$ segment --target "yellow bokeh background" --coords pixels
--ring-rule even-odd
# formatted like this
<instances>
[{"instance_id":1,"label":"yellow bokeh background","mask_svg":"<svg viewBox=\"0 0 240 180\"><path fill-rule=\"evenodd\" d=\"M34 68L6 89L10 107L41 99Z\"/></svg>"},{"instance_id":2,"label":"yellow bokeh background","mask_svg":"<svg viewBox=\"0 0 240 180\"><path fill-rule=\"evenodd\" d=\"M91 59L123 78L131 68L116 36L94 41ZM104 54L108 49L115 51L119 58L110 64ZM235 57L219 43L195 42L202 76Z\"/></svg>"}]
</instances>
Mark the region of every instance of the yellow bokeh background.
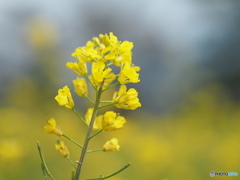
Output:
<instances>
[{"instance_id":1,"label":"yellow bokeh background","mask_svg":"<svg viewBox=\"0 0 240 180\"><path fill-rule=\"evenodd\" d=\"M91 141L90 149L101 148L106 141L114 137L118 138L121 148L119 152L97 152L88 154L83 169L83 178L91 178L111 173L122 167L129 162L133 164L126 170L111 179L116 180L167 180L174 179L183 180L190 179L195 180L210 179L209 171L224 172L240 172L240 145L239 141L240 137L240 105L230 100L222 87L217 84L213 84L187 96L185 101L181 105L180 110L167 115L156 116L138 111L121 111L128 120L123 129L115 131L102 133ZM54 48L54 40L50 30L36 20L29 30L29 39L32 44L33 52L40 55L34 60L39 62L39 68L43 70L47 79L37 81L31 77L23 76L16 81L12 83L7 95L2 101L6 104L0 108L0 179L14 180L19 179L30 179L39 180L43 179L40 163L41 163L36 144L39 140L41 145L47 165L56 179L71 179L72 165L57 153L54 147L57 139L64 140L74 161L79 159L81 150L75 145L63 138L59 138L54 135L50 135L44 132L47 118L54 117L64 133L83 144L86 128L73 112L58 106L54 99L58 89L53 84L59 82L54 65L57 61L58 50ZM80 114L84 114L88 105L83 98L73 96ZM215 177L215 179L225 179L225 177ZM235 177L227 177L227 179L238 179ZM110 91L105 97L112 96ZM63 87L66 82L62 82Z\"/></svg>"}]
</instances>

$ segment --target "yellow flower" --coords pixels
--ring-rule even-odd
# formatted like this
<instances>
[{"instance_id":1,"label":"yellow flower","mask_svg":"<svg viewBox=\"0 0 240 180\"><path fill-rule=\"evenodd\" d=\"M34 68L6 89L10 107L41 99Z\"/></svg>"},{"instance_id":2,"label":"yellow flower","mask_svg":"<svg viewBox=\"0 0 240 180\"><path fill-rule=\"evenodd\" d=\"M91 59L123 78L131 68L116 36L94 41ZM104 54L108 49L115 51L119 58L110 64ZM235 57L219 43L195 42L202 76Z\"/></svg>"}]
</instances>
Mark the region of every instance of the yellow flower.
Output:
<instances>
[{"instance_id":1,"label":"yellow flower","mask_svg":"<svg viewBox=\"0 0 240 180\"><path fill-rule=\"evenodd\" d=\"M54 118L49 119L47 122L49 124L44 127L47 133L51 134L55 134L59 136L63 136L61 135L63 134L60 128L58 126L57 128L56 122Z\"/></svg>"},{"instance_id":2,"label":"yellow flower","mask_svg":"<svg viewBox=\"0 0 240 180\"><path fill-rule=\"evenodd\" d=\"M72 96L70 90L67 86L62 87L64 88L58 90L58 94L55 98L55 99L61 107L62 106L63 106L68 109L73 109L74 105L74 100L73 102Z\"/></svg>"},{"instance_id":3,"label":"yellow flower","mask_svg":"<svg viewBox=\"0 0 240 180\"><path fill-rule=\"evenodd\" d=\"M74 63L70 62L66 63L66 67L67 67L73 70L73 72L81 76L85 76L88 72L86 62L79 61Z\"/></svg>"},{"instance_id":4,"label":"yellow flower","mask_svg":"<svg viewBox=\"0 0 240 180\"><path fill-rule=\"evenodd\" d=\"M110 68L105 69L105 65L104 63L100 61L101 62L93 62L92 67L92 79L93 79L92 83L96 86L97 86L104 81L104 78L113 70Z\"/></svg>"},{"instance_id":5,"label":"yellow flower","mask_svg":"<svg viewBox=\"0 0 240 180\"><path fill-rule=\"evenodd\" d=\"M119 41L117 37L111 32L109 34L105 34L105 35L101 34L97 37L92 38L92 41L88 41L84 47L78 47L72 55L73 56L77 58L79 60L85 62L104 62L108 60L113 62L116 66L121 66L122 63L126 63L127 62L131 63L132 57L131 59L132 54L131 49L133 48L133 44L132 42L124 41L123 42Z\"/></svg>"},{"instance_id":6,"label":"yellow flower","mask_svg":"<svg viewBox=\"0 0 240 180\"><path fill-rule=\"evenodd\" d=\"M132 83L136 83L140 81L139 78L139 74L135 71L140 71L140 67L136 66L132 67L131 66L129 62L125 63L119 75L118 80L120 83L121 84Z\"/></svg>"},{"instance_id":7,"label":"yellow flower","mask_svg":"<svg viewBox=\"0 0 240 180\"><path fill-rule=\"evenodd\" d=\"M105 131L116 130L122 128L123 128L123 126L126 122L125 118L121 116L117 116L117 115L115 112L111 111L107 111L104 115L103 117L102 126Z\"/></svg>"},{"instance_id":8,"label":"yellow flower","mask_svg":"<svg viewBox=\"0 0 240 180\"><path fill-rule=\"evenodd\" d=\"M106 142L103 147L104 151L108 152L109 151L119 151L120 147L118 143L118 139L114 138L110 139L112 140Z\"/></svg>"},{"instance_id":9,"label":"yellow flower","mask_svg":"<svg viewBox=\"0 0 240 180\"><path fill-rule=\"evenodd\" d=\"M74 84L75 91L78 95L83 97L88 94L88 90L86 82L87 81L83 78L75 78L77 79L73 80L73 84Z\"/></svg>"},{"instance_id":10,"label":"yellow flower","mask_svg":"<svg viewBox=\"0 0 240 180\"><path fill-rule=\"evenodd\" d=\"M89 41L85 44L87 45L83 47L79 47L74 51L76 52L72 53L72 56L76 57L79 60L85 62L93 62L97 60L97 59L101 59L102 57L98 50L94 49L95 44L93 42Z\"/></svg>"},{"instance_id":11,"label":"yellow flower","mask_svg":"<svg viewBox=\"0 0 240 180\"><path fill-rule=\"evenodd\" d=\"M96 117L94 121L93 130L98 131L96 130L101 130L102 128L102 123L103 115L100 115ZM93 112L93 108L89 108L87 111L87 113L85 115L85 119L87 124L89 125L92 117Z\"/></svg>"},{"instance_id":12,"label":"yellow flower","mask_svg":"<svg viewBox=\"0 0 240 180\"><path fill-rule=\"evenodd\" d=\"M108 74L107 74L104 81L104 88L105 88L116 79L116 75L112 72Z\"/></svg>"},{"instance_id":13,"label":"yellow flower","mask_svg":"<svg viewBox=\"0 0 240 180\"><path fill-rule=\"evenodd\" d=\"M59 141L61 142L59 144L55 144L55 147L58 152L64 157L71 155L70 154L66 146L65 146L63 141Z\"/></svg>"},{"instance_id":14,"label":"yellow flower","mask_svg":"<svg viewBox=\"0 0 240 180\"><path fill-rule=\"evenodd\" d=\"M138 96L138 92L133 88L132 88L127 91L127 89L126 85L121 85L118 92L115 92L113 96L113 100L118 103L115 106L119 108L125 109L129 109L133 110L139 107L141 107L141 103L139 101Z\"/></svg>"}]
</instances>

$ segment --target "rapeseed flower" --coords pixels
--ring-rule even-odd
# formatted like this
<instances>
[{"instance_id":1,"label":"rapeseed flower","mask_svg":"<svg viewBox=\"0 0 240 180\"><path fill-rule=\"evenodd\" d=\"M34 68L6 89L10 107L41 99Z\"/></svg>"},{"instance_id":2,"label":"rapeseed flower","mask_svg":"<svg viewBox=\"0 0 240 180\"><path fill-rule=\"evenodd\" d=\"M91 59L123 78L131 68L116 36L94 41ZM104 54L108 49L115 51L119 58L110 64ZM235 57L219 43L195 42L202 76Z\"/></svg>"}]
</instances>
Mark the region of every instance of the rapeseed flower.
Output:
<instances>
[{"instance_id":1,"label":"rapeseed flower","mask_svg":"<svg viewBox=\"0 0 240 180\"><path fill-rule=\"evenodd\" d=\"M92 83L96 86L97 86L104 81L105 77L113 70L111 68L107 68L106 70L106 66L103 62L99 61L101 62L92 63L92 79L93 79Z\"/></svg>"},{"instance_id":2,"label":"rapeseed flower","mask_svg":"<svg viewBox=\"0 0 240 180\"><path fill-rule=\"evenodd\" d=\"M73 72L81 76L85 76L88 72L88 71L87 67L86 62L80 61L76 61L78 62L70 62L66 63L66 67L67 67L73 70Z\"/></svg>"},{"instance_id":3,"label":"rapeseed flower","mask_svg":"<svg viewBox=\"0 0 240 180\"><path fill-rule=\"evenodd\" d=\"M85 46L76 48L72 55L78 60L75 62L70 62L66 63L66 67L72 69L79 77L73 80L74 90L79 96L84 97L91 102L94 108L88 108L84 118L74 107L74 102L69 88L66 86L58 90L58 94L55 98L59 105L72 110L87 127L88 128L83 145L72 139L65 134L58 128L54 119L50 119L45 129L48 133L52 133L66 138L81 148L81 155L77 163L77 167L69 157L69 152L63 141L59 142L55 145L56 149L62 156L67 158L77 171L73 174L73 179L80 179L81 171L84 160L84 158L88 152L105 151L119 151L120 147L118 143L118 139L114 138L108 141L103 145L103 149L88 150L89 141L103 131L109 131L121 129L127 121L124 117L113 111L108 111L101 115L98 114L99 109L115 105L118 108L133 110L141 106L138 97L138 92L133 88L127 89L126 83L136 83L140 82L139 75L140 67L136 66L132 63L132 49L134 45L132 42L126 41L119 41L117 36L116 36L111 32L108 34L101 34L97 37L93 37L91 41L88 41ZM102 94L120 83L120 89L113 94L112 100L102 100ZM95 99L88 95L88 87L87 83L92 86L95 93ZM111 177L122 171L130 165L130 163L121 169L105 177ZM41 150L39 151L44 165L44 160L42 157ZM116 74L112 71L117 70ZM91 71L87 69L91 67ZM93 131L98 131L95 133L91 132ZM106 179L103 175L102 179ZM118 66L115 68L111 66ZM49 176L54 179L50 174Z\"/></svg>"},{"instance_id":4,"label":"rapeseed flower","mask_svg":"<svg viewBox=\"0 0 240 180\"><path fill-rule=\"evenodd\" d=\"M88 88L86 82L87 81L83 78L79 78L77 77L74 81L73 79L73 83L74 85L75 91L79 96L83 97L88 94Z\"/></svg>"},{"instance_id":5,"label":"rapeseed flower","mask_svg":"<svg viewBox=\"0 0 240 180\"><path fill-rule=\"evenodd\" d=\"M64 157L71 155L70 154L68 150L67 145L66 147L63 141L60 141L59 144L55 144L55 147L58 152Z\"/></svg>"},{"instance_id":6,"label":"rapeseed flower","mask_svg":"<svg viewBox=\"0 0 240 180\"><path fill-rule=\"evenodd\" d=\"M111 111L107 111L104 115L103 117L102 126L105 131L116 130L122 128L123 128L123 126L126 122L125 118L122 116L117 115L115 112Z\"/></svg>"},{"instance_id":7,"label":"rapeseed flower","mask_svg":"<svg viewBox=\"0 0 240 180\"><path fill-rule=\"evenodd\" d=\"M54 118L49 119L47 122L49 124L44 127L47 133L52 134L56 134L58 136L62 136L63 133L62 132L60 128L58 127L57 126L56 122Z\"/></svg>"},{"instance_id":8,"label":"rapeseed flower","mask_svg":"<svg viewBox=\"0 0 240 180\"><path fill-rule=\"evenodd\" d=\"M64 86L63 88L58 90L58 94L55 98L55 99L61 107L62 106L63 106L68 109L73 109L74 105L74 101L73 101L71 93L69 88L67 87L69 86Z\"/></svg>"},{"instance_id":9,"label":"rapeseed flower","mask_svg":"<svg viewBox=\"0 0 240 180\"><path fill-rule=\"evenodd\" d=\"M115 65L119 66L123 63L130 62L131 64L132 58L131 59L132 54L131 50L133 47L133 43L128 41L118 41L118 38L111 32L108 34L100 34L99 37L95 37L91 40L93 41L88 41L85 46L76 48L72 55L82 62L99 62L112 61Z\"/></svg>"},{"instance_id":10,"label":"rapeseed flower","mask_svg":"<svg viewBox=\"0 0 240 180\"><path fill-rule=\"evenodd\" d=\"M106 142L103 147L104 151L108 152L109 151L119 151L120 147L118 143L118 139L114 138L112 138L112 139Z\"/></svg>"},{"instance_id":11,"label":"rapeseed flower","mask_svg":"<svg viewBox=\"0 0 240 180\"><path fill-rule=\"evenodd\" d=\"M138 93L134 88L130 88L127 92L127 88L126 85L121 85L118 92L115 92L113 96L113 101L117 102L116 103L115 106L119 108L126 109L134 110L139 107L141 107L141 103L139 101L138 97Z\"/></svg>"},{"instance_id":12,"label":"rapeseed flower","mask_svg":"<svg viewBox=\"0 0 240 180\"><path fill-rule=\"evenodd\" d=\"M123 66L123 67L119 75L118 80L120 83L121 84L133 83L137 83L140 82L139 77L139 73L138 75L137 71L140 71L140 67L136 66L131 67L130 63L128 62L126 62Z\"/></svg>"}]
</instances>

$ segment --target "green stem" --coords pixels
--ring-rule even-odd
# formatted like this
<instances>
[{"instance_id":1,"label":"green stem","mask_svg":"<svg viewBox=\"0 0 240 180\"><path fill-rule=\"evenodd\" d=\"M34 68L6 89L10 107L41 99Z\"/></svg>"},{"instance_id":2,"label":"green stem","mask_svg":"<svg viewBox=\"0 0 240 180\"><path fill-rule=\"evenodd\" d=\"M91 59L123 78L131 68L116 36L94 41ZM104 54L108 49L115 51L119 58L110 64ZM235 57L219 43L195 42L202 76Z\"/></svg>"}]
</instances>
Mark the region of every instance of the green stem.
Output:
<instances>
[{"instance_id":1,"label":"green stem","mask_svg":"<svg viewBox=\"0 0 240 180\"><path fill-rule=\"evenodd\" d=\"M42 163L43 168L45 172L46 172L48 176L52 178L54 180L56 179L52 176L52 175L47 166L45 161L41 148L40 143L38 140L37 145L39 153Z\"/></svg>"},{"instance_id":2,"label":"green stem","mask_svg":"<svg viewBox=\"0 0 240 180\"><path fill-rule=\"evenodd\" d=\"M71 180L74 180L75 174L75 169L74 171L73 169L72 174Z\"/></svg>"},{"instance_id":3,"label":"green stem","mask_svg":"<svg viewBox=\"0 0 240 180\"><path fill-rule=\"evenodd\" d=\"M100 130L91 136L90 135L89 140L93 138L93 137L97 135L103 131L103 129Z\"/></svg>"},{"instance_id":4,"label":"green stem","mask_svg":"<svg viewBox=\"0 0 240 180\"><path fill-rule=\"evenodd\" d=\"M95 150L88 150L87 153L96 152L100 151L104 151L104 149L97 149Z\"/></svg>"},{"instance_id":5,"label":"green stem","mask_svg":"<svg viewBox=\"0 0 240 180\"><path fill-rule=\"evenodd\" d=\"M127 168L132 164L130 163L129 163L117 171L111 174L105 176L101 176L97 178L85 179L86 180L102 180L112 177L121 172Z\"/></svg>"},{"instance_id":6,"label":"green stem","mask_svg":"<svg viewBox=\"0 0 240 180\"><path fill-rule=\"evenodd\" d=\"M97 90L96 87L97 86L94 86L87 75L85 76L88 81L95 90Z\"/></svg>"},{"instance_id":7,"label":"green stem","mask_svg":"<svg viewBox=\"0 0 240 180\"><path fill-rule=\"evenodd\" d=\"M64 134L61 135L66 138L81 148L82 148L84 147L77 142L66 135Z\"/></svg>"},{"instance_id":8,"label":"green stem","mask_svg":"<svg viewBox=\"0 0 240 180\"><path fill-rule=\"evenodd\" d=\"M103 81L100 86L98 90L96 92L96 98L94 107L93 112L90 123L88 129L87 133L86 134L85 141L83 146L81 155L79 160L77 169L76 170L75 180L79 180L81 173L82 166L84 161L87 150L87 149L89 142L94 123L94 121L96 117L98 110L98 108L100 101L102 90L102 86L103 88L104 81Z\"/></svg>"},{"instance_id":9,"label":"green stem","mask_svg":"<svg viewBox=\"0 0 240 180\"><path fill-rule=\"evenodd\" d=\"M102 90L102 92L103 92L117 85L118 84L120 83L118 82L115 83Z\"/></svg>"},{"instance_id":10,"label":"green stem","mask_svg":"<svg viewBox=\"0 0 240 180\"><path fill-rule=\"evenodd\" d=\"M102 108L113 105L117 104L119 102L114 102L109 104L103 105L98 107L98 109Z\"/></svg>"},{"instance_id":11,"label":"green stem","mask_svg":"<svg viewBox=\"0 0 240 180\"><path fill-rule=\"evenodd\" d=\"M91 98L90 98L86 95L83 96L86 97L93 105L94 103Z\"/></svg>"},{"instance_id":12,"label":"green stem","mask_svg":"<svg viewBox=\"0 0 240 180\"><path fill-rule=\"evenodd\" d=\"M66 157L76 170L77 167L76 166L70 158L71 157L67 156Z\"/></svg>"},{"instance_id":13,"label":"green stem","mask_svg":"<svg viewBox=\"0 0 240 180\"><path fill-rule=\"evenodd\" d=\"M86 126L88 126L88 125L82 116L80 116L78 112L73 108L74 109L72 109L77 116L83 121Z\"/></svg>"},{"instance_id":14,"label":"green stem","mask_svg":"<svg viewBox=\"0 0 240 180\"><path fill-rule=\"evenodd\" d=\"M99 103L113 103L115 101L112 100L110 101L102 101Z\"/></svg>"}]
</instances>

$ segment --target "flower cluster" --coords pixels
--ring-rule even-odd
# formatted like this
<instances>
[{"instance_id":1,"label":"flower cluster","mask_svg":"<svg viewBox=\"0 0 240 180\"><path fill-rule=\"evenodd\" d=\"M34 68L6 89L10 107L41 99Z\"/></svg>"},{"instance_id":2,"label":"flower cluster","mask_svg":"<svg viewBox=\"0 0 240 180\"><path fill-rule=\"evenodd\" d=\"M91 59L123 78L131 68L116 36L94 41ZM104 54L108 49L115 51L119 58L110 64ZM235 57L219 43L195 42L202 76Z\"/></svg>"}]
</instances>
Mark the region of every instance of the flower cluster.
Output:
<instances>
[{"instance_id":1,"label":"flower cluster","mask_svg":"<svg viewBox=\"0 0 240 180\"><path fill-rule=\"evenodd\" d=\"M68 85L58 90L58 94L55 98L59 105L65 107L66 109L73 110L77 115L85 124L88 128L84 144L84 147L64 134L57 125L54 118L48 120L48 124L44 129L49 133L65 137L77 145L82 148L81 156L79 162L76 174L75 179L79 179L82 163L87 152L93 152L97 150L87 150L88 143L91 138L103 131L109 131L121 129L126 122L125 118L119 114L113 111L106 111L105 113L98 115L98 110L104 107L115 105L115 107L128 110L134 110L141 106L138 96L137 90L133 88L127 89L127 83L136 83L140 82L139 75L140 67L136 66L132 63L132 53L133 43L128 41L119 41L117 37L111 32L108 34L100 34L99 37L94 37L92 41L88 41L85 46L77 48L71 55L78 60L75 62L70 62L66 63L66 67L72 69L77 76L73 81L74 89L75 92L78 96L83 97L90 101L93 105L93 107L87 109L84 117L79 114L75 109L74 101ZM106 152L111 151L119 151L118 139L112 138L111 140L106 142L101 150ZM109 101L101 101L101 96L104 92L120 83L119 90L114 93ZM68 157L69 155L67 148L61 140L56 146L57 151L64 157ZM90 85L95 91L94 102L88 91ZM95 135L92 131L98 131ZM114 69L113 66L117 66Z\"/></svg>"}]
</instances>

